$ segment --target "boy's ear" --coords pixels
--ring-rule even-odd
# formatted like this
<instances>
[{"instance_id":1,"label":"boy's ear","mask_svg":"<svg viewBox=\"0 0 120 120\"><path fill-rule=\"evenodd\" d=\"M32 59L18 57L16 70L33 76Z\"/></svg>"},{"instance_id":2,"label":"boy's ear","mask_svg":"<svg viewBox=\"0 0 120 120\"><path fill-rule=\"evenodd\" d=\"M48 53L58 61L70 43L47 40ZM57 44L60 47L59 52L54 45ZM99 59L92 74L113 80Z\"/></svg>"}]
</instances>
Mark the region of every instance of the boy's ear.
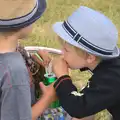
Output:
<instances>
[{"instance_id":1,"label":"boy's ear","mask_svg":"<svg viewBox=\"0 0 120 120\"><path fill-rule=\"evenodd\" d=\"M90 64L97 60L96 56L91 54L90 53L87 57L87 61L89 65Z\"/></svg>"}]
</instances>

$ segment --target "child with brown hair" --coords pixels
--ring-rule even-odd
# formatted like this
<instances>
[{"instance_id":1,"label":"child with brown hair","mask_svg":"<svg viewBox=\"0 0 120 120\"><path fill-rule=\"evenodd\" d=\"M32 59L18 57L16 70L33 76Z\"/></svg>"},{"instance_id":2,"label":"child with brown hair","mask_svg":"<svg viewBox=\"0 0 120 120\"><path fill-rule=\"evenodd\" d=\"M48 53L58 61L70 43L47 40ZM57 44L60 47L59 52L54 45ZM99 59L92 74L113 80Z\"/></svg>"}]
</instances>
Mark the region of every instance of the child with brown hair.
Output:
<instances>
[{"instance_id":1,"label":"child with brown hair","mask_svg":"<svg viewBox=\"0 0 120 120\"><path fill-rule=\"evenodd\" d=\"M39 100L35 105L33 105L31 110L31 103L30 82L30 78L27 67L26 66L25 61L22 56L20 52L16 51L18 45L18 41L19 39L23 39L28 36L28 35L32 30L32 25L35 21L39 19L45 10L46 6L46 0L0 0L0 120L36 120L38 116L39 116L48 105L44 106L41 106L46 103L46 99L48 101L49 98L45 96L44 95L40 102Z\"/></svg>"}]
</instances>

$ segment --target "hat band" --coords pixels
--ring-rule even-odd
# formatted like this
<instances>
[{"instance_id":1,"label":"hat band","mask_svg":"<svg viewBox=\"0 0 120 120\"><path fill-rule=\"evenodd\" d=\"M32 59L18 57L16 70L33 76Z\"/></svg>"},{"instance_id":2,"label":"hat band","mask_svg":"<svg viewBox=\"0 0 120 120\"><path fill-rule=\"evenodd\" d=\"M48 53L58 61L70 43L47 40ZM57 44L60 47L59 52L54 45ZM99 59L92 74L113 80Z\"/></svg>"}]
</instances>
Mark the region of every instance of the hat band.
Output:
<instances>
[{"instance_id":1,"label":"hat band","mask_svg":"<svg viewBox=\"0 0 120 120\"><path fill-rule=\"evenodd\" d=\"M33 17L36 12L38 8L38 0L36 0L36 4L32 11L26 15L21 17L11 19L7 20L3 19L0 19L0 25L11 25L20 24L29 20L29 19Z\"/></svg>"},{"instance_id":2,"label":"hat band","mask_svg":"<svg viewBox=\"0 0 120 120\"><path fill-rule=\"evenodd\" d=\"M71 38L81 45L87 49L91 49L91 50L99 53L105 55L112 55L113 51L114 50L107 50L97 46L93 44L87 40L82 36L72 27L68 21L64 21L64 23L62 25L64 29L69 35L70 37L71 35Z\"/></svg>"}]
</instances>

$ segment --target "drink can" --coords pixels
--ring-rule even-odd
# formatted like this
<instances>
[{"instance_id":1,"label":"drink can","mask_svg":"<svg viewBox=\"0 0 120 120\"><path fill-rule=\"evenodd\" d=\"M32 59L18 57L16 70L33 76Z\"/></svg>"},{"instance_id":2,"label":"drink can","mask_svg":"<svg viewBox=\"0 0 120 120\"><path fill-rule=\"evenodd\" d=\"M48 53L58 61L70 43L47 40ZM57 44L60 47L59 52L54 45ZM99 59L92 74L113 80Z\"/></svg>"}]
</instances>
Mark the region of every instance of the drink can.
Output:
<instances>
[{"instance_id":1,"label":"drink can","mask_svg":"<svg viewBox=\"0 0 120 120\"><path fill-rule=\"evenodd\" d=\"M56 78L57 79L54 73L49 74L47 73L44 75L45 79L43 82L46 86L50 85L51 83L55 82ZM59 99L58 101L57 99L56 101L52 103L49 107L50 108L55 108L60 107Z\"/></svg>"}]
</instances>

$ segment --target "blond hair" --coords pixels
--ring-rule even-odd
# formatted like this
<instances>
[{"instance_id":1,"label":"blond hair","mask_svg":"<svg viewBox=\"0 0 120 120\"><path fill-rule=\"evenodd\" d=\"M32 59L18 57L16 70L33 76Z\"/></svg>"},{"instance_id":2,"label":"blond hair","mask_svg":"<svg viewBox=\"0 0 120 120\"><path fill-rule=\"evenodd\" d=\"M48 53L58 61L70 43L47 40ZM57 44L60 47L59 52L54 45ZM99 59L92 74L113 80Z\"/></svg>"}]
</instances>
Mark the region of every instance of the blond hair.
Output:
<instances>
[{"instance_id":1,"label":"blond hair","mask_svg":"<svg viewBox=\"0 0 120 120\"><path fill-rule=\"evenodd\" d=\"M68 43L64 40L58 36L59 43L60 42L63 46L63 44L67 44L74 49L79 56L84 56L86 57L91 54L79 48ZM98 56L96 56L96 60L101 61L101 58ZM94 56L95 56L95 55L94 54Z\"/></svg>"},{"instance_id":2,"label":"blond hair","mask_svg":"<svg viewBox=\"0 0 120 120\"><path fill-rule=\"evenodd\" d=\"M68 43L64 40L58 36L58 39L61 45L66 44L67 44L71 47L74 48L78 55L85 54L88 52L84 51L81 49Z\"/></svg>"}]
</instances>

